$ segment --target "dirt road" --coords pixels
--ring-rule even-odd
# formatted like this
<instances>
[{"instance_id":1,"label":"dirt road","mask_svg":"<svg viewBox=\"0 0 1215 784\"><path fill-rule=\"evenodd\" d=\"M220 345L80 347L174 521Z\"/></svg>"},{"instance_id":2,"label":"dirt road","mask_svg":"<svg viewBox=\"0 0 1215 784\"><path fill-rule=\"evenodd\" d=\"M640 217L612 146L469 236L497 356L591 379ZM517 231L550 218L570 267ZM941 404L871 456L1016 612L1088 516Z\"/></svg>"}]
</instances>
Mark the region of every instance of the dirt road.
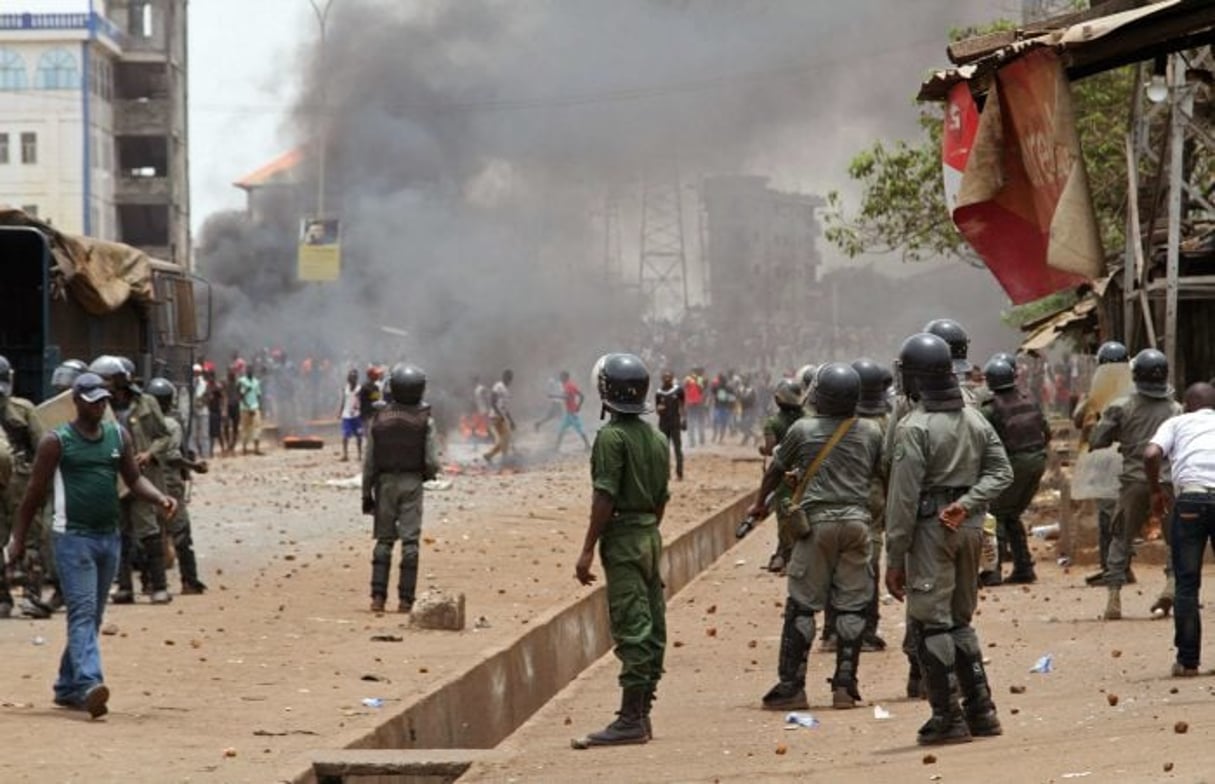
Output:
<instances>
[{"instance_id":1,"label":"dirt road","mask_svg":"<svg viewBox=\"0 0 1215 784\"><path fill-rule=\"evenodd\" d=\"M826 682L834 665L834 654L811 653L807 688L818 727L787 729L784 714L761 711L759 698L774 683L784 589L781 581L756 569L768 556L768 540L744 541L670 602L668 668L654 710L655 742L618 749L570 750L569 739L603 726L618 704L617 663L608 655L557 696L499 748L506 761L475 768L460 781L525 782L611 781L618 782L720 781L925 782L1105 782L1210 781L1215 775L1215 754L1207 744L1215 716L1215 679L1170 679L1172 622L1148 620L1148 608L1163 580L1159 567L1137 566L1141 583L1124 591L1124 608L1131 620L1108 624L1097 619L1104 605L1104 590L1082 587L1082 567L1067 572L1055 565L1051 544L1035 541L1042 581L1031 587L1006 586L985 591L977 622L1006 735L961 746L927 749L915 746L915 730L929 717L927 703L903 699L906 665L897 648L903 632L901 604L884 605L881 629L892 650L861 656L860 675L865 708L833 712ZM1030 668L1046 653L1054 654L1054 672L1031 675ZM891 716L875 718L877 705Z\"/></svg>"},{"instance_id":2,"label":"dirt road","mask_svg":"<svg viewBox=\"0 0 1215 784\"><path fill-rule=\"evenodd\" d=\"M469 629L462 633L413 631L402 615L367 612L371 521L359 514L359 492L325 484L353 477L358 468L328 452L278 452L266 457L217 460L213 472L197 483L193 512L202 578L212 589L203 596L178 597L168 606L137 605L110 608L107 618L118 630L102 642L106 676L113 693L109 716L99 721L52 706L50 692L65 634L62 614L49 621L12 620L0 623L0 716L8 752L2 778L5 782L129 781L262 782L281 780L304 768L303 755L311 749L335 747L342 736L378 725L384 714L475 663L484 651L517 637L531 620L582 590L573 579L573 564L584 533L589 491L584 454L572 447L564 461L516 475L457 475L451 490L427 494L420 583L467 593ZM676 484L664 529L672 536L754 485L759 465L730 459L735 453L691 456L687 482ZM364 698L383 698L384 708L365 707ZM401 642L372 642L376 634L400 638Z\"/></svg>"}]
</instances>

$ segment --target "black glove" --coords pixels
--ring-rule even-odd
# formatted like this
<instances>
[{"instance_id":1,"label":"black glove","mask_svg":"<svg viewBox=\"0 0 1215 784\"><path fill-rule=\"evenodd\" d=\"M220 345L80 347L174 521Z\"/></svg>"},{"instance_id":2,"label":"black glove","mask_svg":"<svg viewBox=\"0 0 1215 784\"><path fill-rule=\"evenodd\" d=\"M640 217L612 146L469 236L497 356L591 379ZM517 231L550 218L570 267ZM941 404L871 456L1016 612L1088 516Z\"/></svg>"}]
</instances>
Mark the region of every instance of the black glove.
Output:
<instances>
[{"instance_id":1,"label":"black glove","mask_svg":"<svg viewBox=\"0 0 1215 784\"><path fill-rule=\"evenodd\" d=\"M371 496L364 496L362 500L362 511L364 515L373 515L375 512L375 499Z\"/></svg>"}]
</instances>

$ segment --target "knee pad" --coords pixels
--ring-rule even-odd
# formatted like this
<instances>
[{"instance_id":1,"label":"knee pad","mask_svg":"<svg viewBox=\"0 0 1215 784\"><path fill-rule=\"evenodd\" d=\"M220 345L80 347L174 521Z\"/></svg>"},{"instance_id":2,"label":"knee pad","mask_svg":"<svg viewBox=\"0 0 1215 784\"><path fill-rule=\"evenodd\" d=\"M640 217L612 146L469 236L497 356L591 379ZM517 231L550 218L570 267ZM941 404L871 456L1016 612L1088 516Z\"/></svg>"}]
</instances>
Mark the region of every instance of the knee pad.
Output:
<instances>
[{"instance_id":1,"label":"knee pad","mask_svg":"<svg viewBox=\"0 0 1215 784\"><path fill-rule=\"evenodd\" d=\"M391 541L377 540L373 552L372 564L379 563L389 563L391 560L394 543Z\"/></svg>"},{"instance_id":2,"label":"knee pad","mask_svg":"<svg viewBox=\"0 0 1215 784\"><path fill-rule=\"evenodd\" d=\"M789 597L786 603L784 618L786 629L794 632L808 644L812 643L815 638L816 631L815 624L815 614L813 609Z\"/></svg>"},{"instance_id":3,"label":"knee pad","mask_svg":"<svg viewBox=\"0 0 1215 784\"><path fill-rule=\"evenodd\" d=\"M950 635L956 648L957 653L969 659L981 659L982 653L977 633L971 625L955 627L950 630Z\"/></svg>"},{"instance_id":4,"label":"knee pad","mask_svg":"<svg viewBox=\"0 0 1215 784\"><path fill-rule=\"evenodd\" d=\"M920 660L925 663L932 661L950 670L955 666L955 648L954 641L948 630L935 627L925 627L920 642Z\"/></svg>"},{"instance_id":5,"label":"knee pad","mask_svg":"<svg viewBox=\"0 0 1215 784\"><path fill-rule=\"evenodd\" d=\"M837 610L835 617L835 629L841 640L856 640L862 636L866 623L866 618L863 612Z\"/></svg>"},{"instance_id":6,"label":"knee pad","mask_svg":"<svg viewBox=\"0 0 1215 784\"><path fill-rule=\"evenodd\" d=\"M417 564L419 559L419 547L417 543L403 543L402 548L402 564L406 563Z\"/></svg>"}]
</instances>

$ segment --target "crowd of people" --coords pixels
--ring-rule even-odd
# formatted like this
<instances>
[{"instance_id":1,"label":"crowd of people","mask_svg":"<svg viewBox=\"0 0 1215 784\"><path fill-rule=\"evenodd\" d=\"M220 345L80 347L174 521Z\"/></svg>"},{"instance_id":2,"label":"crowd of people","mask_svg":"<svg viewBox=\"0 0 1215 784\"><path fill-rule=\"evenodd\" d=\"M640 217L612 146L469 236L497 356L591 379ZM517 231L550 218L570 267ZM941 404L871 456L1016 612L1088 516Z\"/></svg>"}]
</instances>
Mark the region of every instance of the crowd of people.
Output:
<instances>
[{"instance_id":1,"label":"crowd of people","mask_svg":"<svg viewBox=\"0 0 1215 784\"><path fill-rule=\"evenodd\" d=\"M776 683L761 699L764 709L787 711L807 708L806 673L820 612L823 618L822 649L835 652L835 673L829 681L833 708L848 709L858 705L860 653L887 647L878 633L879 585L906 606L907 695L926 698L932 714L916 735L920 745L959 743L1003 733L973 619L981 586L1034 583L1037 579L1023 518L1045 473L1052 432L1046 416L1060 412L1088 418L1084 438L1091 449L1117 444L1123 461L1120 492L1103 527L1103 569L1088 582L1108 587L1107 621L1122 619L1121 595L1134 545L1151 511L1172 514L1167 538L1172 546L1164 587L1151 612L1159 617L1175 610L1176 677L1196 675L1200 652L1198 594L1203 548L1215 538L1215 387L1201 382L1186 390L1184 410L1173 398L1167 359L1153 348L1131 358L1120 344L1102 345L1097 362L1126 364L1130 388L1098 407L1075 399L1080 384L1058 380L1073 373L1031 358L996 353L978 373L967 357L969 341L961 324L940 318L903 342L894 372L868 359L806 367L777 381L770 396L778 411L764 422L761 452L769 460L740 537L775 511L779 542L769 566L788 578ZM665 370L654 398L658 432L639 429L649 380L642 358L613 354L598 373L601 395L613 418L596 439L592 456L593 497L590 524L574 576L590 585L596 546L606 572L612 631L621 665L621 707L608 727L573 741L574 749L647 742L653 735L650 712L662 671L665 626L660 577L652 568L662 544L651 533L662 519L669 493L669 451L674 451L676 478L683 474L681 439L696 418L734 420L744 434L743 377L720 373L710 382L698 367L677 383L673 372Z\"/></svg>"}]
</instances>

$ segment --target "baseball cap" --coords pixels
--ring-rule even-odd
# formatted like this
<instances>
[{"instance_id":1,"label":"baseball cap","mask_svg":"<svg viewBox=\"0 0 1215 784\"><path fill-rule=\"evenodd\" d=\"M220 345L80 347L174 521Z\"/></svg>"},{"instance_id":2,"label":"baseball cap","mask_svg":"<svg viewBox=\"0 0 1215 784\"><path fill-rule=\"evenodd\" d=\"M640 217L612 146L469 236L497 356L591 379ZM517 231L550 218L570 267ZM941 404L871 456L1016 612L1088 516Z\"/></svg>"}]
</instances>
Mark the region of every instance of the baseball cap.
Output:
<instances>
[{"instance_id":1,"label":"baseball cap","mask_svg":"<svg viewBox=\"0 0 1215 784\"><path fill-rule=\"evenodd\" d=\"M203 366L197 363L192 366L192 372L199 373L203 372Z\"/></svg>"},{"instance_id":2,"label":"baseball cap","mask_svg":"<svg viewBox=\"0 0 1215 784\"><path fill-rule=\"evenodd\" d=\"M73 395L80 398L89 403L93 403L111 396L109 390L105 387L105 383L99 375L92 373L82 373L73 384Z\"/></svg>"}]
</instances>

